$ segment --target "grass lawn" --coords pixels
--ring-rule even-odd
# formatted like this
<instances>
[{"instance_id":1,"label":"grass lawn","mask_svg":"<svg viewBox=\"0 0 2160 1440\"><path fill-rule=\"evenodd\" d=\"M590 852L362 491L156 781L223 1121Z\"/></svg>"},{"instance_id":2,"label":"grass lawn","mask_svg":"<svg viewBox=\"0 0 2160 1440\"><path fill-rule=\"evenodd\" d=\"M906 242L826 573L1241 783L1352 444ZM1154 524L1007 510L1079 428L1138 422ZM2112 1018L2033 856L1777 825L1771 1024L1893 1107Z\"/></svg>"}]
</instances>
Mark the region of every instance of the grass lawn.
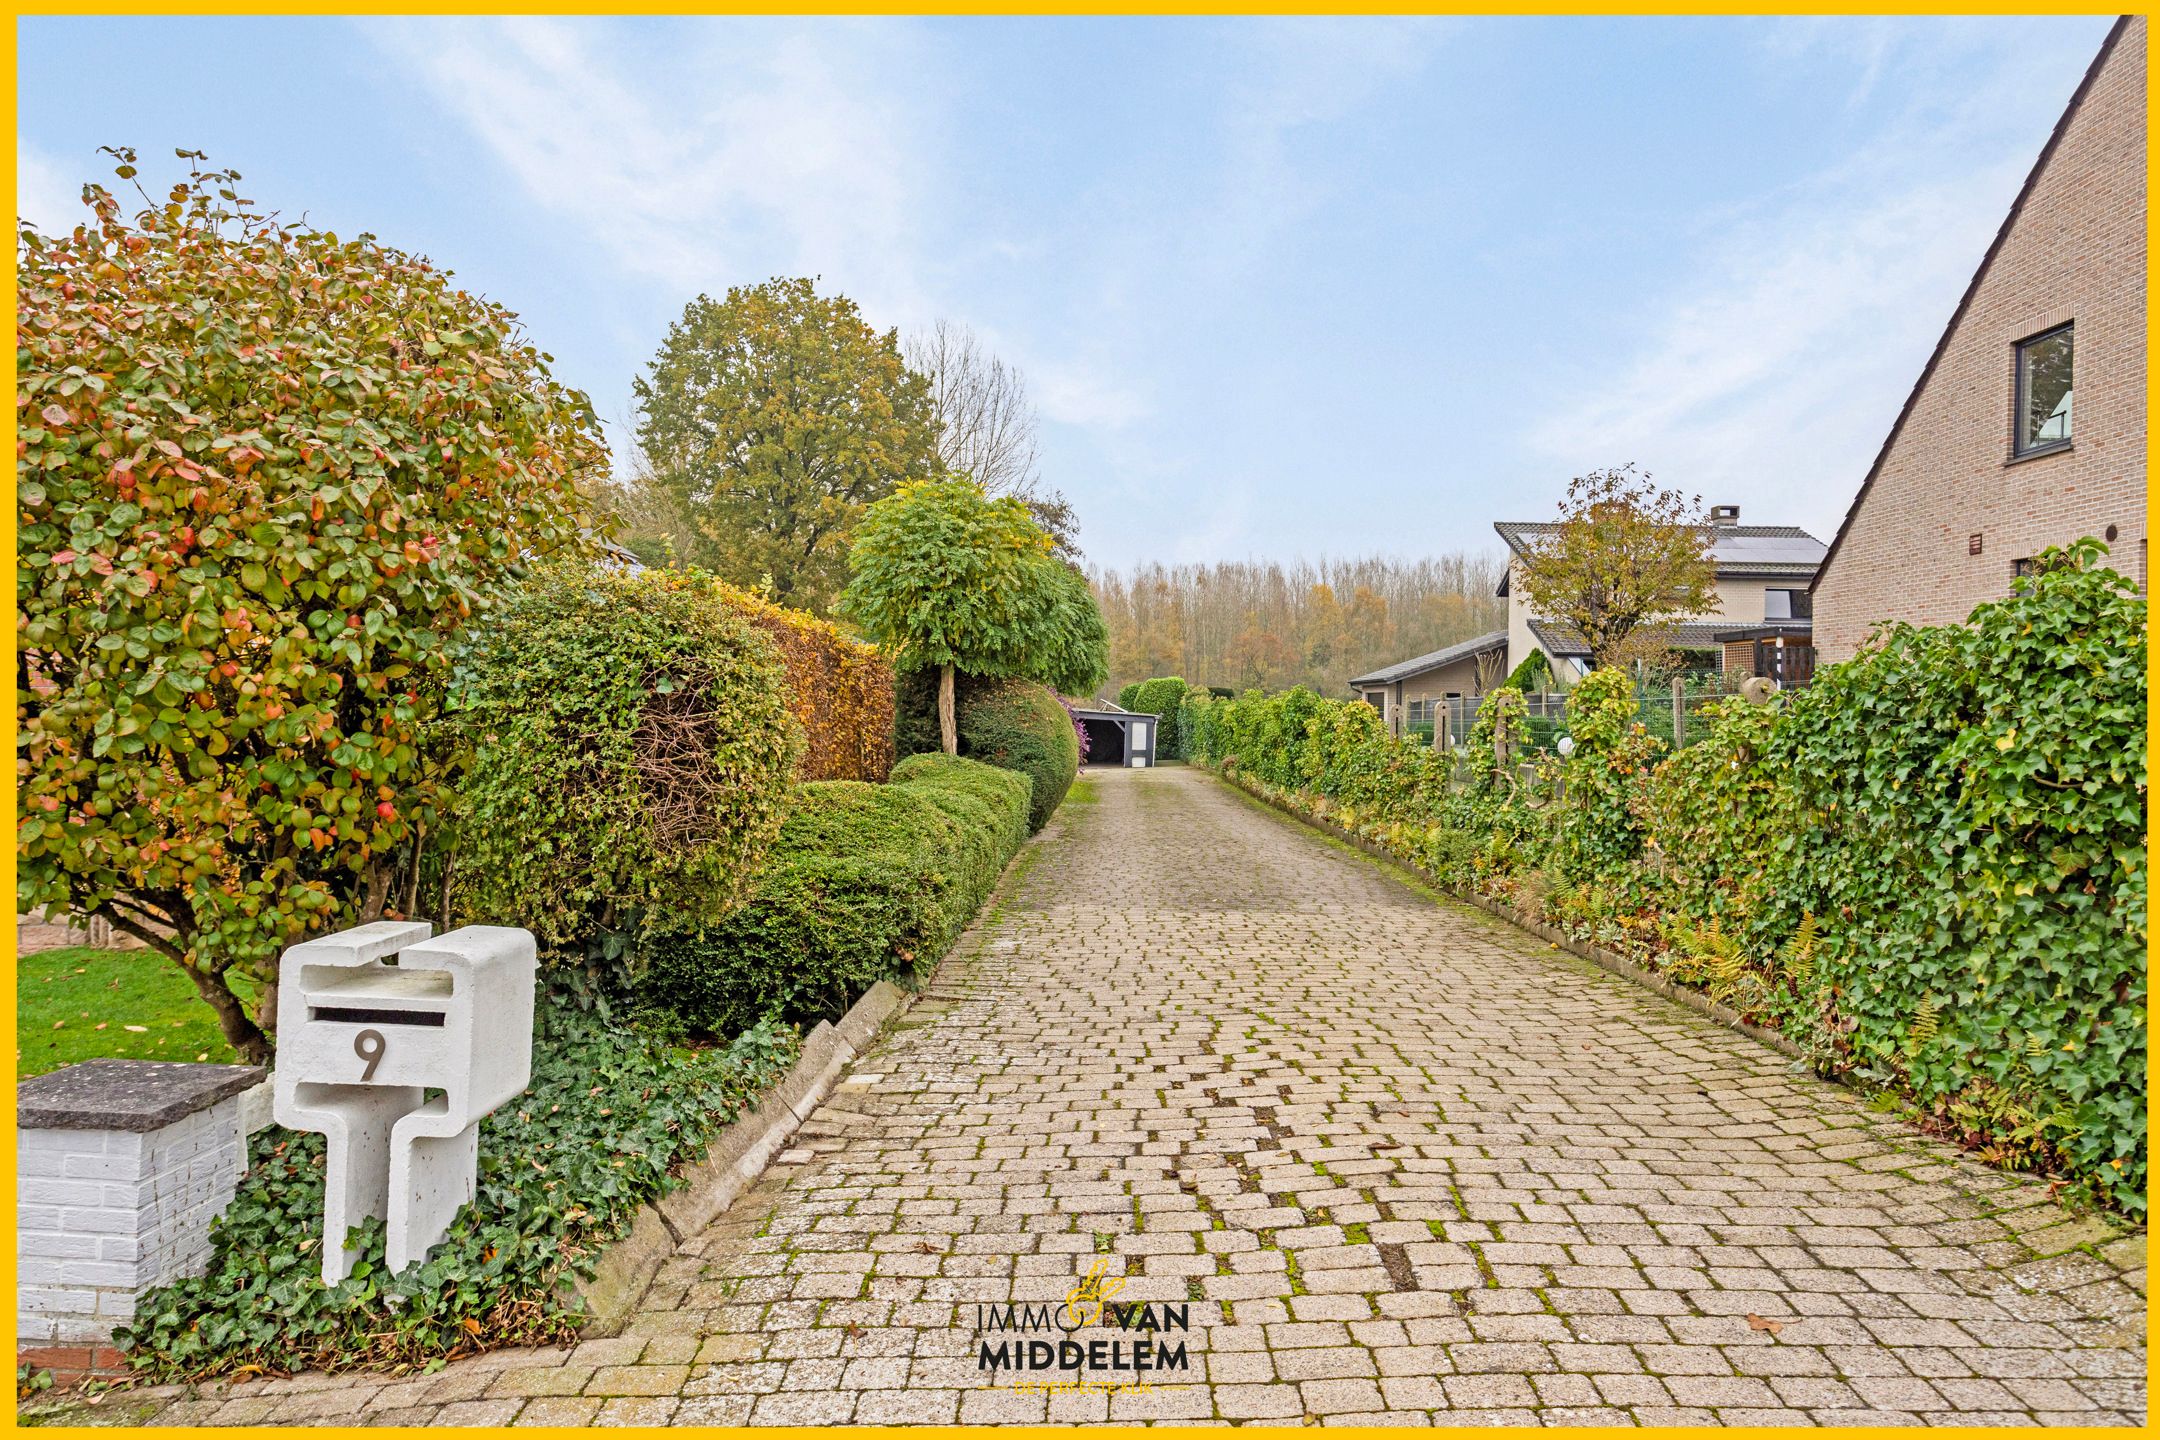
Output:
<instances>
[{"instance_id":1,"label":"grass lawn","mask_svg":"<svg viewBox=\"0 0 2160 1440\"><path fill-rule=\"evenodd\" d=\"M72 946L21 957L18 966L18 1079L44 1073L78 1061L105 1057L237 1063L237 1058L222 1037L213 1011L174 962L152 950L105 950ZM245 1003L254 1003L254 986L235 980L235 988Z\"/></svg>"}]
</instances>

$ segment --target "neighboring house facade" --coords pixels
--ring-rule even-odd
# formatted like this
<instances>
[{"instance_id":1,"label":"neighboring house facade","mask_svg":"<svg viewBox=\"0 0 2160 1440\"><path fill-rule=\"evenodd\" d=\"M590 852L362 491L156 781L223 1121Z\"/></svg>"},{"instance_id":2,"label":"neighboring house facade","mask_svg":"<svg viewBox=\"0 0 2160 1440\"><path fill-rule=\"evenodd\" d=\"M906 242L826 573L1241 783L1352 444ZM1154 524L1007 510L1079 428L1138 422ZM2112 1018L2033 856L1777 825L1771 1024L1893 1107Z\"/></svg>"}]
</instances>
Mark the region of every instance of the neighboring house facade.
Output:
<instances>
[{"instance_id":1,"label":"neighboring house facade","mask_svg":"<svg viewBox=\"0 0 2160 1440\"><path fill-rule=\"evenodd\" d=\"M1447 706L1448 700L1473 702L1506 674L1507 631L1497 631L1357 677L1348 682L1358 695L1379 710L1391 733L1402 734L1409 728L1436 721L1449 712L1459 715L1464 705Z\"/></svg>"},{"instance_id":2,"label":"neighboring house facade","mask_svg":"<svg viewBox=\"0 0 2160 1440\"><path fill-rule=\"evenodd\" d=\"M2117 22L2058 122L1865 478L1813 584L1815 640L1824 662L1849 658L1880 619L1939 625L1963 620L1978 603L2010 594L2014 577L2044 549L2090 535L2109 542L2112 566L2146 587L2146 21L2141 15Z\"/></svg>"},{"instance_id":3,"label":"neighboring house facade","mask_svg":"<svg viewBox=\"0 0 2160 1440\"><path fill-rule=\"evenodd\" d=\"M1711 509L1710 552L1715 568L1715 608L1684 621L1657 627L1661 639L1671 648L1698 655L1700 668L1770 675L1787 684L1805 684L1813 672L1812 628L1809 589L1826 549L1821 540L1794 526L1741 526L1738 506L1720 505ZM1565 685L1588 671L1589 648L1573 625L1536 616L1516 582L1533 538L1558 527L1550 522L1497 522L1495 528L1510 549L1509 567L1497 592L1508 599L1507 664L1510 673L1534 651L1543 651L1557 678Z\"/></svg>"}]
</instances>

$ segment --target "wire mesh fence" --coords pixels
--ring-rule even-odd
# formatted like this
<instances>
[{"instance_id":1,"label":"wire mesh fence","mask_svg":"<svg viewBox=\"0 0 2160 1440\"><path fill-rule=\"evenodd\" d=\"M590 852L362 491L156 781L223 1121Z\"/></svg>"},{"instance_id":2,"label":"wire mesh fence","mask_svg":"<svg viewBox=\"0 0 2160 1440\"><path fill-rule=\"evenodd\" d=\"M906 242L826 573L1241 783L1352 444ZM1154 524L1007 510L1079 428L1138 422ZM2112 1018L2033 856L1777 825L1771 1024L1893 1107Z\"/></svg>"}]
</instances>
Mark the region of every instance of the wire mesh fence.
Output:
<instances>
[{"instance_id":1,"label":"wire mesh fence","mask_svg":"<svg viewBox=\"0 0 2160 1440\"><path fill-rule=\"evenodd\" d=\"M1698 742L1707 736L1717 706L1736 699L1746 675L1741 672L1700 671L1662 680L1652 679L1636 686L1637 717L1648 733L1676 748ZM1432 718L1411 722L1404 733L1421 743L1441 748L1459 747L1470 733L1484 696L1450 696L1433 703ZM1525 714L1512 747L1520 752L1552 752L1566 731L1566 696L1565 692L1525 695Z\"/></svg>"}]
</instances>

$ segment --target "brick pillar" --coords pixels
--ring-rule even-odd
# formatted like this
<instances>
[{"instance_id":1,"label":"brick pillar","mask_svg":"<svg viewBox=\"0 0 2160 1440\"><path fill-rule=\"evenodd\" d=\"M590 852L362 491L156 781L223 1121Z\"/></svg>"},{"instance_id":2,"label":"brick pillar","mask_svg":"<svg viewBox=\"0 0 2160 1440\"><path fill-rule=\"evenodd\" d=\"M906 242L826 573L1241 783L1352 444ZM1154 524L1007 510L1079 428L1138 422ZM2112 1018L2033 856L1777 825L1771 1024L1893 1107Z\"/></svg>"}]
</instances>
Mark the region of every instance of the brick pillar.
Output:
<instances>
[{"instance_id":1,"label":"brick pillar","mask_svg":"<svg viewBox=\"0 0 2160 1440\"><path fill-rule=\"evenodd\" d=\"M18 1085L18 1362L45 1365L64 1377L125 1369L110 1341L114 1329L132 1319L136 1302L148 1289L203 1270L209 1256L209 1223L228 1206L245 1165L247 1134L269 1120L267 1076L259 1067L107 1059L84 1062Z\"/></svg>"}]
</instances>

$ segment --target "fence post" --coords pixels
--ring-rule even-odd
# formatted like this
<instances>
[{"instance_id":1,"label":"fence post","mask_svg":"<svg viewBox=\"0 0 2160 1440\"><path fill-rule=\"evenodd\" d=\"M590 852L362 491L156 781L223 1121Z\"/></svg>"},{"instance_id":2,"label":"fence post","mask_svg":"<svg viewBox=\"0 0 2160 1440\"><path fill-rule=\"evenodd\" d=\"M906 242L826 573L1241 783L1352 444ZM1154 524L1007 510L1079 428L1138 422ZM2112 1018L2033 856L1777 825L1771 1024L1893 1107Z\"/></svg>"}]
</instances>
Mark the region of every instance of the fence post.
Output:
<instances>
[{"instance_id":1,"label":"fence post","mask_svg":"<svg viewBox=\"0 0 2160 1440\"><path fill-rule=\"evenodd\" d=\"M1685 745L1685 721L1686 717L1685 696L1685 679L1676 675L1671 682L1673 732L1675 750Z\"/></svg>"}]
</instances>

